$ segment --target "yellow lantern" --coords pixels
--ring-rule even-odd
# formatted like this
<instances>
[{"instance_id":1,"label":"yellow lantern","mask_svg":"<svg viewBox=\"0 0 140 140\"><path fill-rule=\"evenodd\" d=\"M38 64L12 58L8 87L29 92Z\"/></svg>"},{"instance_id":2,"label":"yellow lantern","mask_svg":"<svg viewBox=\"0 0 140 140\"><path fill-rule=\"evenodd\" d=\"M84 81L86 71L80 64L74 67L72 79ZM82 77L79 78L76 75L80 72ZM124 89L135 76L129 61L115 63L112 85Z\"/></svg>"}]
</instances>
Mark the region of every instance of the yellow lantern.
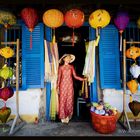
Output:
<instances>
[{"instance_id":1,"label":"yellow lantern","mask_svg":"<svg viewBox=\"0 0 140 140\"><path fill-rule=\"evenodd\" d=\"M54 29L53 39L53 43L55 43L55 28L59 27L63 24L64 20L64 16L62 12L56 9L49 9L51 10L47 10L43 15L43 21L45 25L49 27Z\"/></svg>"},{"instance_id":2,"label":"yellow lantern","mask_svg":"<svg viewBox=\"0 0 140 140\"><path fill-rule=\"evenodd\" d=\"M133 95L134 94L137 92L138 88L138 82L137 84L136 80L132 80L128 82L127 81L127 86Z\"/></svg>"},{"instance_id":3,"label":"yellow lantern","mask_svg":"<svg viewBox=\"0 0 140 140\"><path fill-rule=\"evenodd\" d=\"M14 54L14 50L12 49L8 46L5 47L0 49L0 55L4 57L5 58L9 58L13 56Z\"/></svg>"},{"instance_id":4,"label":"yellow lantern","mask_svg":"<svg viewBox=\"0 0 140 140\"><path fill-rule=\"evenodd\" d=\"M92 26L90 27L97 28L102 28L108 25L111 19L110 15L106 10L102 9L99 9L97 10L92 13L91 14L89 17L89 24Z\"/></svg>"}]
</instances>

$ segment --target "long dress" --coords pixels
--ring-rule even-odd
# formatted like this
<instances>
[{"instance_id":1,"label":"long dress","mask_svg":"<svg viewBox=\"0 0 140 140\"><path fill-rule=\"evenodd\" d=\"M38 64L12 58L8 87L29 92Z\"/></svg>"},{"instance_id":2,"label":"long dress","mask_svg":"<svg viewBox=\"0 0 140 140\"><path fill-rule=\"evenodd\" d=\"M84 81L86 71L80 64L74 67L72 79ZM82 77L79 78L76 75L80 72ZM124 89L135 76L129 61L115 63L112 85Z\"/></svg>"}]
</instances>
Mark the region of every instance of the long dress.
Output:
<instances>
[{"instance_id":1,"label":"long dress","mask_svg":"<svg viewBox=\"0 0 140 140\"><path fill-rule=\"evenodd\" d=\"M73 66L68 64L69 65L65 65L59 66L58 75L58 84L57 82L59 89L59 117L60 119L64 119L68 117L72 117L73 113L74 97L73 78L72 80L72 76L73 77L78 80L83 81L84 79L76 75L76 73Z\"/></svg>"}]
</instances>

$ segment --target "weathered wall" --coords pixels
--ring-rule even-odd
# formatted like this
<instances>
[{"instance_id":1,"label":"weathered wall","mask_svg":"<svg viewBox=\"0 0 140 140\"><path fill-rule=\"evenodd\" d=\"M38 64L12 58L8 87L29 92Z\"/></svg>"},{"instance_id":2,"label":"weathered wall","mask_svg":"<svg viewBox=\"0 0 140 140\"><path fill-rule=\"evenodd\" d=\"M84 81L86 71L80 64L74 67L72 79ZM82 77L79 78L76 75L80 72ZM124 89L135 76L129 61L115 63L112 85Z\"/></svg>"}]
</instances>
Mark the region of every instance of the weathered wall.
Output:
<instances>
[{"instance_id":1,"label":"weathered wall","mask_svg":"<svg viewBox=\"0 0 140 140\"><path fill-rule=\"evenodd\" d=\"M112 106L117 108L117 110L121 113L123 110L123 90L108 89L104 89L103 92L103 96L104 102L107 102L111 104L109 105L113 105ZM129 102L130 92L131 91L127 90L126 97L126 110L128 114L128 116L130 119L134 118L134 117L129 108L128 104ZM140 91L138 91L138 93L132 95L134 101L135 100L136 100L140 102ZM140 119L140 113L137 118Z\"/></svg>"},{"instance_id":2,"label":"weathered wall","mask_svg":"<svg viewBox=\"0 0 140 140\"><path fill-rule=\"evenodd\" d=\"M45 89L41 90L42 89L30 89L23 91L19 91L19 113L22 119L26 121L27 122L34 122L36 118L38 119L43 115L45 114L45 110L46 106L45 101ZM7 104L6 102L7 107L10 107L12 112L11 113L11 118L13 118L15 116L16 112L16 93L14 93L14 96L7 100ZM4 104L1 99L0 102L0 109L3 105L4 107Z\"/></svg>"}]
</instances>

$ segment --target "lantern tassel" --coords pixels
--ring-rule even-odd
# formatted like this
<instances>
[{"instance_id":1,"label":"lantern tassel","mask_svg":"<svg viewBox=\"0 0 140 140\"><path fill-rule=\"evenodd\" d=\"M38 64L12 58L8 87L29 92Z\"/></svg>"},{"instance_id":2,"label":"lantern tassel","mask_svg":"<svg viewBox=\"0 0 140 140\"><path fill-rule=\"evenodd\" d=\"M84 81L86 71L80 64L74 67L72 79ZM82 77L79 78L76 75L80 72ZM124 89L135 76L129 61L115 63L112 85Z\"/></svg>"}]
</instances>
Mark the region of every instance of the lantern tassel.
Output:
<instances>
[{"instance_id":1,"label":"lantern tassel","mask_svg":"<svg viewBox=\"0 0 140 140\"><path fill-rule=\"evenodd\" d=\"M30 49L32 49L32 33L31 31L30 38Z\"/></svg>"},{"instance_id":2,"label":"lantern tassel","mask_svg":"<svg viewBox=\"0 0 140 140\"><path fill-rule=\"evenodd\" d=\"M130 97L129 101L132 102L133 100L132 95L130 95Z\"/></svg>"},{"instance_id":3,"label":"lantern tassel","mask_svg":"<svg viewBox=\"0 0 140 140\"><path fill-rule=\"evenodd\" d=\"M73 29L72 40L72 45L74 48L74 36L75 38L74 31L74 27Z\"/></svg>"},{"instance_id":4,"label":"lantern tassel","mask_svg":"<svg viewBox=\"0 0 140 140\"><path fill-rule=\"evenodd\" d=\"M122 51L122 36L123 30L121 30L119 31L120 35L120 51Z\"/></svg>"},{"instance_id":5,"label":"lantern tassel","mask_svg":"<svg viewBox=\"0 0 140 140\"><path fill-rule=\"evenodd\" d=\"M53 35L52 42L54 45L56 40L55 35L55 27L53 30Z\"/></svg>"}]
</instances>

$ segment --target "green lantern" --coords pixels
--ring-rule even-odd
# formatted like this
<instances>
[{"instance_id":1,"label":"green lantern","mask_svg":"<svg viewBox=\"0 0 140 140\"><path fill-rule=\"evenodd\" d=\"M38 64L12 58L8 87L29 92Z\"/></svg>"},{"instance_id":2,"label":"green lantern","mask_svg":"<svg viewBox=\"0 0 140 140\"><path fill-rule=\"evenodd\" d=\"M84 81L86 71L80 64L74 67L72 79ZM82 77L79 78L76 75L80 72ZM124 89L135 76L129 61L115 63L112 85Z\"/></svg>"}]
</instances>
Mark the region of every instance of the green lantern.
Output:
<instances>
[{"instance_id":1,"label":"green lantern","mask_svg":"<svg viewBox=\"0 0 140 140\"><path fill-rule=\"evenodd\" d=\"M1 77L6 80L7 79L13 76L13 71L11 67L7 67L5 64L1 70L0 68L0 77Z\"/></svg>"}]
</instances>

